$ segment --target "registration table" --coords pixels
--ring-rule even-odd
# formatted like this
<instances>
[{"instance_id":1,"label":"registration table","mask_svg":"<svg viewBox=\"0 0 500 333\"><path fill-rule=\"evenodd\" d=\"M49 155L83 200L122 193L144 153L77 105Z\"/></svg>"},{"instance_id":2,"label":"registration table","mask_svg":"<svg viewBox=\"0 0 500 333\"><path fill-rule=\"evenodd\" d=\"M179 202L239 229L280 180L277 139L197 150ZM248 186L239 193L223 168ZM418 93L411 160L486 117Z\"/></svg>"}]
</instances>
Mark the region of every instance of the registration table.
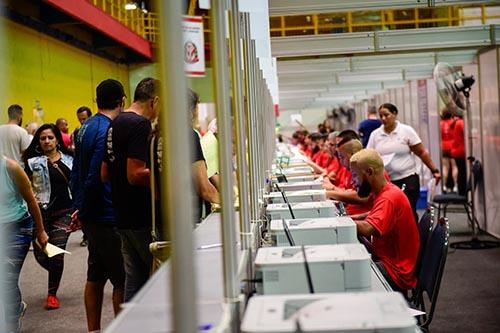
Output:
<instances>
[{"instance_id":1,"label":"registration table","mask_svg":"<svg viewBox=\"0 0 500 333\"><path fill-rule=\"evenodd\" d=\"M220 223L221 219L220 213L211 213L194 231L196 280L197 284L197 295L198 317L200 331L207 332L215 332L218 325L222 322L224 302L223 291L223 270ZM118 317L112 322L105 332L123 333L134 332L148 333L173 332L170 273L171 269L170 261L163 265L132 300L124 306ZM392 290L375 265L371 262L372 291L387 291ZM240 250L238 258L243 258ZM239 232L239 222L236 230Z\"/></svg>"}]
</instances>

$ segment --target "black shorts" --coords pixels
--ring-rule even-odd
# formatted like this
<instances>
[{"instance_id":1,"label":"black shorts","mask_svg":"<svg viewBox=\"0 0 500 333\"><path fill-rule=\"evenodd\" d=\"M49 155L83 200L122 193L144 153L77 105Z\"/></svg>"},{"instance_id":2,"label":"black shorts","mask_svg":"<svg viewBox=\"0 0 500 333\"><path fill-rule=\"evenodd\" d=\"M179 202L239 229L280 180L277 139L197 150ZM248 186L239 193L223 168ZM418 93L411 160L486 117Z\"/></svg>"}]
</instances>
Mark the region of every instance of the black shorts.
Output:
<instances>
[{"instance_id":1,"label":"black shorts","mask_svg":"<svg viewBox=\"0 0 500 333\"><path fill-rule=\"evenodd\" d=\"M442 150L442 157L445 158L451 158L451 151L449 150Z\"/></svg>"},{"instance_id":2,"label":"black shorts","mask_svg":"<svg viewBox=\"0 0 500 333\"><path fill-rule=\"evenodd\" d=\"M123 258L121 250L121 239L117 231L116 227L92 222L83 222L83 230L88 239L88 249L89 253L88 260L87 281L92 282L105 282L109 279L112 284L115 288L124 288L125 278L125 273L123 263Z\"/></svg>"}]
</instances>

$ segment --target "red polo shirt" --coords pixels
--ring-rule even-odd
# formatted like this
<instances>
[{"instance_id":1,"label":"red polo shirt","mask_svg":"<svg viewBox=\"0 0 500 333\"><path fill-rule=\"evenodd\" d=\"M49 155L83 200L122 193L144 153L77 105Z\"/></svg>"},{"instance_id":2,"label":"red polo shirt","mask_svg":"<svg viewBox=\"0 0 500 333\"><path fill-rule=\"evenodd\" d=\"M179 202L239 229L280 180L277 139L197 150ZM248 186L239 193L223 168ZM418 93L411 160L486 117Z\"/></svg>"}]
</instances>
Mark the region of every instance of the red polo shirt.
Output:
<instances>
[{"instance_id":1,"label":"red polo shirt","mask_svg":"<svg viewBox=\"0 0 500 333\"><path fill-rule=\"evenodd\" d=\"M335 181L334 185L341 188L346 189L355 189L352 183L352 174L349 169L345 168L347 167L342 166L338 172Z\"/></svg>"},{"instance_id":2,"label":"red polo shirt","mask_svg":"<svg viewBox=\"0 0 500 333\"><path fill-rule=\"evenodd\" d=\"M327 167L326 166L326 171L327 175L329 175L333 172L337 175L342 166L339 160L336 156L333 156L330 161Z\"/></svg>"},{"instance_id":3,"label":"red polo shirt","mask_svg":"<svg viewBox=\"0 0 500 333\"><path fill-rule=\"evenodd\" d=\"M318 162L317 163L320 167L325 169L326 168L328 167L330 163L333 158L329 153L325 152L321 152L321 156L318 158Z\"/></svg>"},{"instance_id":4,"label":"red polo shirt","mask_svg":"<svg viewBox=\"0 0 500 333\"><path fill-rule=\"evenodd\" d=\"M363 204L346 204L346 210L349 215L357 215L369 212L372 209L375 195L371 193L367 202ZM390 183L390 179L388 173L384 169L384 176L386 180Z\"/></svg>"},{"instance_id":5,"label":"red polo shirt","mask_svg":"<svg viewBox=\"0 0 500 333\"><path fill-rule=\"evenodd\" d=\"M372 243L373 247L373 253L382 263L387 272L398 286L403 289L410 289L415 287L417 282L414 272L419 249L419 236L414 216L409 202L405 194L396 186L391 183L387 183L375 197L373 206L366 220L375 230Z\"/></svg>"}]
</instances>

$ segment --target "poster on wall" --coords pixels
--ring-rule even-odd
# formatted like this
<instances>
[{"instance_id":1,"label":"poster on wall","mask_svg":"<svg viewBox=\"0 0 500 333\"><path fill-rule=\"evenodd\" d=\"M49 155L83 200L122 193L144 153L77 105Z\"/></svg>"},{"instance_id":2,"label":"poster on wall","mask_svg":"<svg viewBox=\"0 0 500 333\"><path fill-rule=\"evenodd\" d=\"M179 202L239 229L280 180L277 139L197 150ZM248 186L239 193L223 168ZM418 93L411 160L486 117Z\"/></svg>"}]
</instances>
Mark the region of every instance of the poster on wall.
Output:
<instances>
[{"instance_id":1,"label":"poster on wall","mask_svg":"<svg viewBox=\"0 0 500 333\"><path fill-rule=\"evenodd\" d=\"M184 65L186 75L192 77L201 77L205 76L205 63L204 40L204 35L202 17L198 16L183 16L183 31Z\"/></svg>"},{"instance_id":2,"label":"poster on wall","mask_svg":"<svg viewBox=\"0 0 500 333\"><path fill-rule=\"evenodd\" d=\"M424 124L428 124L429 117L428 114L428 105L427 88L427 84L426 80L418 80L417 82L418 92L417 90L418 102L418 108L421 118L421 122Z\"/></svg>"}]
</instances>

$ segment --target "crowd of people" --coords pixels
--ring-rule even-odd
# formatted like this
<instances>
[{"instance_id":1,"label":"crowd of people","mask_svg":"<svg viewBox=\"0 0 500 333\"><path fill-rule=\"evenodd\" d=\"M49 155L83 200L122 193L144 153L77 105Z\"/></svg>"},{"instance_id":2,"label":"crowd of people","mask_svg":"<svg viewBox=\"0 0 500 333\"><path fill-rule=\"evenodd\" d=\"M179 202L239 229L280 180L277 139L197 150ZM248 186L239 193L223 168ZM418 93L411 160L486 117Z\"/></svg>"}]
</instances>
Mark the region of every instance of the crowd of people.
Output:
<instances>
[{"instance_id":1,"label":"crowd of people","mask_svg":"<svg viewBox=\"0 0 500 333\"><path fill-rule=\"evenodd\" d=\"M437 184L441 178L440 170L435 165L417 133L411 126L402 123L397 120L398 110L394 104L384 103L377 109L372 108L368 109L368 118L360 123L358 132L349 129L338 132L322 124L318 128L318 132L312 133L302 130L296 131L292 137L292 144L298 146L303 155L307 157L307 162L318 176L323 178L323 187L328 198L345 202L347 212L353 219L357 226L358 235L368 247L380 270L394 290L404 292L416 286L415 268L420 245L417 227L417 201L420 195L420 187L415 158L419 158L429 169Z\"/></svg>"},{"instance_id":2,"label":"crowd of people","mask_svg":"<svg viewBox=\"0 0 500 333\"><path fill-rule=\"evenodd\" d=\"M48 311L61 307L57 294L64 269L64 253L49 257L45 250L48 242L64 250L70 233L81 228L88 243L87 280L84 293L88 332L100 332L104 285L109 280L113 286L112 301L115 315L119 312L121 303L130 301L151 276L153 259L149 246L152 241L152 216L159 213L158 186L150 183L151 172L160 175L162 147L158 134L159 129L153 127L160 107L159 80L147 77L137 84L131 105L125 109L127 99L121 82L111 79L103 80L96 88L97 113L93 115L89 107L81 106L76 113L81 126L69 135L67 122L64 118L39 126L30 122L29 130L22 128L22 107L14 104L8 108L9 123L0 126L0 226L5 248L0 259L4 274L1 288L9 292L2 297L8 332L18 332L26 306L22 299L19 283L19 274L32 242L35 259L48 273L47 297L44 306ZM195 214L193 224L201 221L203 202L220 203L217 175L208 176L199 134L193 127L192 136L193 155L191 167L193 176ZM200 98L195 91L188 90L189 118L195 120ZM167 232L155 230L155 235L166 235Z\"/></svg>"},{"instance_id":3,"label":"crowd of people","mask_svg":"<svg viewBox=\"0 0 500 333\"><path fill-rule=\"evenodd\" d=\"M44 306L48 311L61 307L57 294L64 269L64 254L49 257L44 250L48 242L65 250L70 233L81 228L88 243L88 263L84 299L89 332L99 332L104 287L108 279L113 286L112 303L116 315L122 303L130 301L151 275L154 260L149 248L153 235L167 235L167 230L153 230L152 221L159 214L159 181L162 156L161 129L154 125L159 113L159 80L147 77L137 84L131 105L125 109L127 97L121 82L111 79L103 80L96 88L97 113L93 115L89 107L82 106L75 112L81 125L70 135L67 122L64 118L39 126L35 122L22 129L22 106L12 104L8 109L8 123L0 126L0 226L5 248L0 259L6 273L1 289L9 291L3 300L9 332L17 332L26 307L19 289L19 274L32 242L35 259L48 273L47 297ZM367 119L361 122L358 131L350 130L336 131L326 122L317 127L319 132L295 131L291 144L298 146L315 173L322 178L327 198L344 202L348 213L356 222L359 236L364 237L381 271L394 289L404 291L414 287L416 282L414 272L419 246L416 224L418 220L416 204L420 194L420 187L415 156L429 168L437 183L442 176L415 130L397 120L398 110L394 104L384 103L378 109L370 108ZM188 117L191 121L192 171L195 214L193 224L200 221L207 203L220 203L218 173L208 173L200 133L195 128L198 117L199 94L189 89L187 93ZM457 191L457 166L465 156L463 147L453 141L463 139L463 120L444 111L441 126L445 187L450 181L447 173L451 173L454 187L444 189ZM208 132L212 135L217 131L213 124ZM156 183L151 181L151 173L157 176Z\"/></svg>"},{"instance_id":4,"label":"crowd of people","mask_svg":"<svg viewBox=\"0 0 500 333\"><path fill-rule=\"evenodd\" d=\"M461 114L452 111L445 107L441 113L441 119L440 123L441 137L442 162L443 178L443 192L457 193L461 195L465 195L466 185L466 160L464 136L464 122Z\"/></svg>"}]
</instances>

